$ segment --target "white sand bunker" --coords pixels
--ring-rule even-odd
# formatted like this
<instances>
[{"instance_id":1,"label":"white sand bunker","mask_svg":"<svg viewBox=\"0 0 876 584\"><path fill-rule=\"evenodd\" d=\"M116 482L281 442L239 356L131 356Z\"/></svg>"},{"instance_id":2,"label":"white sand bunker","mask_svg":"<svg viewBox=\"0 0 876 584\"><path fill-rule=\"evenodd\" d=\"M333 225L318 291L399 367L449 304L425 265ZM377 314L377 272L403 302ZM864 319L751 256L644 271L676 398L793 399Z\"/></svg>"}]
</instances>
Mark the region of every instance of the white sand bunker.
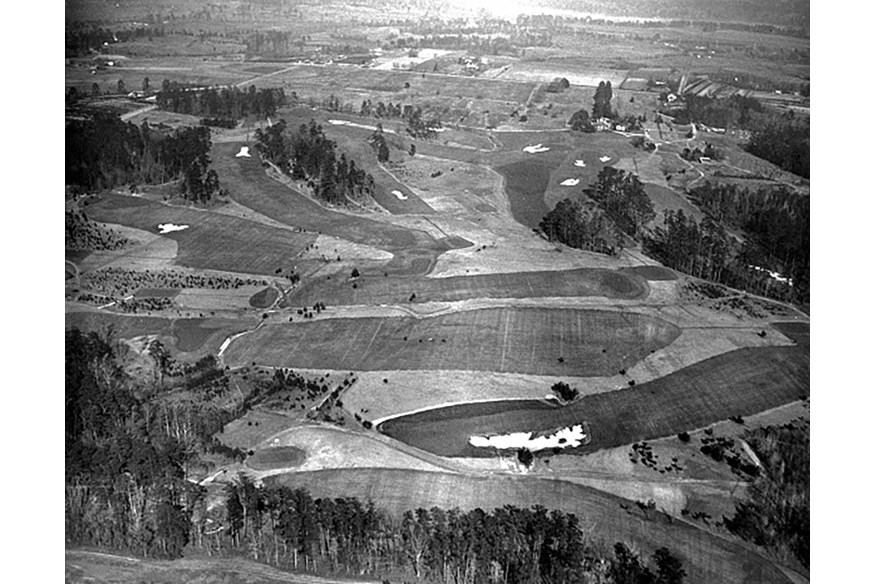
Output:
<instances>
[{"instance_id":1,"label":"white sand bunker","mask_svg":"<svg viewBox=\"0 0 876 584\"><path fill-rule=\"evenodd\" d=\"M236 155L236 157L251 157L248 146L242 146L240 150Z\"/></svg>"},{"instance_id":2,"label":"white sand bunker","mask_svg":"<svg viewBox=\"0 0 876 584\"><path fill-rule=\"evenodd\" d=\"M328 122L333 125L349 125L352 123L346 120L329 119Z\"/></svg>"},{"instance_id":3,"label":"white sand bunker","mask_svg":"<svg viewBox=\"0 0 876 584\"><path fill-rule=\"evenodd\" d=\"M583 426L579 424L570 428L562 428L552 435L532 437L532 432L524 432L495 436L471 436L469 443L476 447L491 447L499 449L514 449L525 448L531 451L537 451L552 448L557 448L577 447L586 442L587 435L584 431Z\"/></svg>"},{"instance_id":4,"label":"white sand bunker","mask_svg":"<svg viewBox=\"0 0 876 584\"><path fill-rule=\"evenodd\" d=\"M600 161L604 163L609 161L612 158L609 156L603 156L599 158Z\"/></svg>"},{"instance_id":5,"label":"white sand bunker","mask_svg":"<svg viewBox=\"0 0 876 584\"><path fill-rule=\"evenodd\" d=\"M574 162L574 166L583 168L586 167L584 160L577 160Z\"/></svg>"},{"instance_id":6,"label":"white sand bunker","mask_svg":"<svg viewBox=\"0 0 876 584\"><path fill-rule=\"evenodd\" d=\"M393 190L390 192L400 200L406 200L409 198L398 190Z\"/></svg>"},{"instance_id":7,"label":"white sand bunker","mask_svg":"<svg viewBox=\"0 0 876 584\"><path fill-rule=\"evenodd\" d=\"M543 145L539 143L540 144L528 146L523 148L523 151L530 153L537 153L549 151L549 147L544 147Z\"/></svg>"},{"instance_id":8,"label":"white sand bunker","mask_svg":"<svg viewBox=\"0 0 876 584\"><path fill-rule=\"evenodd\" d=\"M158 224L159 233L164 234L176 231L180 231L189 228L189 225L178 225L171 223Z\"/></svg>"},{"instance_id":9,"label":"white sand bunker","mask_svg":"<svg viewBox=\"0 0 876 584\"><path fill-rule=\"evenodd\" d=\"M570 178L565 180L560 183L563 186L574 186L580 183L580 179L574 178Z\"/></svg>"}]
</instances>

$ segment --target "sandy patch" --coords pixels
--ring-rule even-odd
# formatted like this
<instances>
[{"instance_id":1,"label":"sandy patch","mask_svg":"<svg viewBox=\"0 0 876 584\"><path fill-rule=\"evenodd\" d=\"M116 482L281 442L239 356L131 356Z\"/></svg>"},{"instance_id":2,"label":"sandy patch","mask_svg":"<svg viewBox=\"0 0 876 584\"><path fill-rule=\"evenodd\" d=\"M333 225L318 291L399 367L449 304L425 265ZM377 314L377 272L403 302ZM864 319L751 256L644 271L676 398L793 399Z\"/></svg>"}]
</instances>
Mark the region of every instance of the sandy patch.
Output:
<instances>
[{"instance_id":1,"label":"sandy patch","mask_svg":"<svg viewBox=\"0 0 876 584\"><path fill-rule=\"evenodd\" d=\"M177 231L188 229L190 225L179 225L171 223L158 224L159 234L165 234Z\"/></svg>"},{"instance_id":2,"label":"sandy patch","mask_svg":"<svg viewBox=\"0 0 876 584\"><path fill-rule=\"evenodd\" d=\"M316 239L313 247L300 253L298 257L302 259L320 259L328 261L336 261L339 256L345 261L352 260L371 260L380 261L392 259L393 254L375 247L355 243L332 236L320 234Z\"/></svg>"},{"instance_id":3,"label":"sandy patch","mask_svg":"<svg viewBox=\"0 0 876 584\"><path fill-rule=\"evenodd\" d=\"M514 449L525 448L531 451L538 451L550 448L559 448L576 447L588 441L588 435L580 424L567 428L563 428L548 436L539 436L533 437L533 432L523 432L485 437L485 436L470 436L469 443L476 447L503 449Z\"/></svg>"},{"instance_id":4,"label":"sandy patch","mask_svg":"<svg viewBox=\"0 0 876 584\"><path fill-rule=\"evenodd\" d=\"M246 158L250 158L251 156L249 152L249 147L247 146L241 146L241 148L239 152L235 155L235 157L240 158L244 157Z\"/></svg>"},{"instance_id":5,"label":"sandy patch","mask_svg":"<svg viewBox=\"0 0 876 584\"><path fill-rule=\"evenodd\" d=\"M574 162L574 166L582 168L586 167L586 163L582 160L579 159Z\"/></svg>"},{"instance_id":6,"label":"sandy patch","mask_svg":"<svg viewBox=\"0 0 876 584\"><path fill-rule=\"evenodd\" d=\"M599 158L600 162L601 162L605 163L612 159L611 158L610 156L602 156Z\"/></svg>"},{"instance_id":7,"label":"sandy patch","mask_svg":"<svg viewBox=\"0 0 876 584\"><path fill-rule=\"evenodd\" d=\"M580 179L574 178L570 178L565 180L560 183L563 186L575 186L579 184L580 183Z\"/></svg>"},{"instance_id":8,"label":"sandy patch","mask_svg":"<svg viewBox=\"0 0 876 584\"><path fill-rule=\"evenodd\" d=\"M399 191L397 190L392 190L391 193L398 199L403 201L408 199L408 197Z\"/></svg>"},{"instance_id":9,"label":"sandy patch","mask_svg":"<svg viewBox=\"0 0 876 584\"><path fill-rule=\"evenodd\" d=\"M545 152L549 151L550 149L549 147L545 147L540 143L540 144L527 146L523 148L523 151L531 154Z\"/></svg>"}]
</instances>

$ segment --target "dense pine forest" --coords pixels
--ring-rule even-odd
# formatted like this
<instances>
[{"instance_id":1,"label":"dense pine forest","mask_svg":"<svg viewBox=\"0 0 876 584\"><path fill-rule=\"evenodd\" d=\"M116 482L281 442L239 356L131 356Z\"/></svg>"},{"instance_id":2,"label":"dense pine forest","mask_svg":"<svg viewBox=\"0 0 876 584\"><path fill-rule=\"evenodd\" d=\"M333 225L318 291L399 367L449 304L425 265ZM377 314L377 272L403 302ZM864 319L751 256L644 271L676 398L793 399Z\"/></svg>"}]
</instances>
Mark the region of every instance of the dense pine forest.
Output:
<instances>
[{"instance_id":1,"label":"dense pine forest","mask_svg":"<svg viewBox=\"0 0 876 584\"><path fill-rule=\"evenodd\" d=\"M282 88L274 88L258 89L251 84L246 91L235 87L211 88L193 88L165 80L156 95L156 102L160 108L177 113L235 120L251 117L258 119L264 119L275 115L278 109L285 105L287 98Z\"/></svg>"},{"instance_id":2,"label":"dense pine forest","mask_svg":"<svg viewBox=\"0 0 876 584\"><path fill-rule=\"evenodd\" d=\"M124 122L114 115L98 114L92 118L80 120L68 120L65 131L65 184L71 185L80 192L94 192L125 185L158 184L181 180L181 194L192 200L206 202L220 191L218 176L210 167L210 131L207 127L177 129L173 132L144 123L140 126Z\"/></svg>"},{"instance_id":3,"label":"dense pine forest","mask_svg":"<svg viewBox=\"0 0 876 584\"><path fill-rule=\"evenodd\" d=\"M770 549L774 554L783 559L794 558L808 569L810 558L810 499L809 494L810 472L810 437L808 422L798 421L778 427L773 426L747 431L744 437L757 455L764 468L748 489L750 500L737 503L735 516L726 522L728 529L743 538Z\"/></svg>"},{"instance_id":4,"label":"dense pine forest","mask_svg":"<svg viewBox=\"0 0 876 584\"><path fill-rule=\"evenodd\" d=\"M775 299L805 304L809 301L810 244L809 239L810 198L782 189L764 189L752 191L735 186L707 183L691 190L690 197L708 216L700 223L680 211L666 213L663 227L655 229L645 240L645 251L666 265L682 272ZM740 241L726 233L724 226L744 233L744 240Z\"/></svg>"},{"instance_id":5,"label":"dense pine forest","mask_svg":"<svg viewBox=\"0 0 876 584\"><path fill-rule=\"evenodd\" d=\"M325 136L321 126L313 120L307 125L301 124L296 132L288 131L285 120L281 120L268 128L256 130L256 147L262 156L276 165L295 180L304 181L312 190L315 196L329 203L342 204L369 196L374 192L374 178L357 166L353 160L348 160L345 154L336 154L336 143Z\"/></svg>"},{"instance_id":6,"label":"dense pine forest","mask_svg":"<svg viewBox=\"0 0 876 584\"><path fill-rule=\"evenodd\" d=\"M565 199L544 217L539 227L548 240L561 242L572 247L613 255L629 240L641 242L645 252L667 266L693 276L775 299L802 304L809 303L809 198L784 189L764 189L752 191L733 185L720 185L708 182L691 190L688 197L707 215L701 222L679 210L665 211L662 225L650 228L645 227L655 216L653 207L636 175L605 166L594 184L584 190L585 197L580 200ZM730 236L728 228L741 235Z\"/></svg>"}]
</instances>

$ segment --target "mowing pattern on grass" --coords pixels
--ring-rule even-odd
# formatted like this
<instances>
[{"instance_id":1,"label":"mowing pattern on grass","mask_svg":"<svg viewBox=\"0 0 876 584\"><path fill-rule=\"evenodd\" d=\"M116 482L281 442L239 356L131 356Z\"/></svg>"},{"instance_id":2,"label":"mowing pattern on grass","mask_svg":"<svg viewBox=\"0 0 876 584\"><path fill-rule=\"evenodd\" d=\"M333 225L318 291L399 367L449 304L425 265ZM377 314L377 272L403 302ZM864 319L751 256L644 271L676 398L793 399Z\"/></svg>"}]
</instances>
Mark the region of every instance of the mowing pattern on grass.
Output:
<instances>
[{"instance_id":1,"label":"mowing pattern on grass","mask_svg":"<svg viewBox=\"0 0 876 584\"><path fill-rule=\"evenodd\" d=\"M671 522L661 513L652 510L647 517L633 505L630 511L620 506L629 504L624 499L584 486L561 481L521 477L479 476L387 469L346 469L312 472L286 473L265 480L292 488L305 487L316 497L354 497L375 502L375 506L400 517L407 510L431 507L492 510L507 505L528 508L535 505L577 514L583 532L595 539L630 542L645 555L651 555L658 547L667 546L682 559L690 582L728 583L763 582L785 583L790 581L775 566L741 545L720 538L682 522Z\"/></svg>"},{"instance_id":2,"label":"mowing pattern on grass","mask_svg":"<svg viewBox=\"0 0 876 584\"><path fill-rule=\"evenodd\" d=\"M184 207L172 207L140 198L117 195L105 195L100 202L87 206L86 212L89 217L99 221L120 224L156 233L158 224L171 223L190 225L188 229L168 233L163 236L178 241L179 249L176 263L196 268L211 269L244 273L273 275L278 267L288 269L292 268L292 258L316 240L315 234L297 233L228 215Z\"/></svg>"},{"instance_id":3,"label":"mowing pattern on grass","mask_svg":"<svg viewBox=\"0 0 876 584\"><path fill-rule=\"evenodd\" d=\"M253 469L262 471L269 470L298 467L303 463L306 457L306 453L302 450L293 446L280 446L269 448L261 449L245 461L246 465Z\"/></svg>"},{"instance_id":4,"label":"mowing pattern on grass","mask_svg":"<svg viewBox=\"0 0 876 584\"><path fill-rule=\"evenodd\" d=\"M528 373L540 375L605 376L630 367L653 351L666 346L678 337L680 330L670 323L641 314L571 309L525 308L489 308L419 319L410 317L334 319L266 326L233 342L224 355L227 364L257 363L277 367L319 368L330 362L333 368L343 370L465 370Z\"/></svg>"},{"instance_id":5,"label":"mowing pattern on grass","mask_svg":"<svg viewBox=\"0 0 876 584\"><path fill-rule=\"evenodd\" d=\"M664 377L628 389L586 396L564 407L553 406L545 402L517 401L468 404L432 410L392 419L380 425L380 431L408 444L442 456L492 456L490 450L472 447L468 442L470 436L544 430L585 421L590 425L592 441L577 450L587 452L673 435L703 427L736 415L747 416L793 402L809 394L809 351L798 347L765 347L740 349L702 361Z\"/></svg>"},{"instance_id":6,"label":"mowing pattern on grass","mask_svg":"<svg viewBox=\"0 0 876 584\"><path fill-rule=\"evenodd\" d=\"M244 143L214 144L214 166L222 182L236 201L258 212L287 225L338 237L356 243L368 245L391 252L397 256L386 266L387 272L399 274L425 274L429 271L440 254L451 249L468 246L472 244L460 238L437 240L424 231L399 227L357 216L331 211L282 184L268 177L257 155L250 158L235 158L235 154Z\"/></svg>"},{"instance_id":7,"label":"mowing pattern on grass","mask_svg":"<svg viewBox=\"0 0 876 584\"><path fill-rule=\"evenodd\" d=\"M667 268L660 266L637 266L621 270L624 272L631 273L650 281L670 281L678 279L678 275L673 271Z\"/></svg>"},{"instance_id":8,"label":"mowing pattern on grass","mask_svg":"<svg viewBox=\"0 0 876 584\"><path fill-rule=\"evenodd\" d=\"M267 287L253 295L249 300L250 306L262 309L270 307L277 299L279 295L278 291L271 287Z\"/></svg>"},{"instance_id":9,"label":"mowing pattern on grass","mask_svg":"<svg viewBox=\"0 0 876 584\"><path fill-rule=\"evenodd\" d=\"M771 326L796 343L801 346L809 347L810 343L810 322L773 322Z\"/></svg>"},{"instance_id":10,"label":"mowing pattern on grass","mask_svg":"<svg viewBox=\"0 0 876 584\"><path fill-rule=\"evenodd\" d=\"M387 304L400 304L408 302L412 294L416 294L415 302L444 301L455 301L476 298L580 297L589 296L630 299L646 296L647 288L638 278L612 270L584 268L575 270L508 273L416 279L383 275L382 269L370 274L363 270L362 276L354 280L357 285L354 289L351 281L340 278L310 280L285 301L286 306L309 306L321 300L332 305Z\"/></svg>"}]
</instances>

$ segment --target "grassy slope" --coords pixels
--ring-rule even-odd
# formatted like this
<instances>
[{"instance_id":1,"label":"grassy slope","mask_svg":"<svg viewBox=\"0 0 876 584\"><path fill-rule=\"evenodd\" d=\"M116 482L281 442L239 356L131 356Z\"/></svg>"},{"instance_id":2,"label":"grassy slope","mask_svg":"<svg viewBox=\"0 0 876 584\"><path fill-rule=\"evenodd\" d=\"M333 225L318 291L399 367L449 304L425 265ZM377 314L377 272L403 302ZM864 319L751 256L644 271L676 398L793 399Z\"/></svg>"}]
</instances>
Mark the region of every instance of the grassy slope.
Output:
<instances>
[{"instance_id":1,"label":"grassy slope","mask_svg":"<svg viewBox=\"0 0 876 584\"><path fill-rule=\"evenodd\" d=\"M525 405L520 402L497 402L448 407L393 419L381 425L381 431L401 441L437 454L447 456L490 456L489 451L470 446L467 439L472 435L545 430L587 421L592 431L592 441L580 450L587 452L675 434L706 426L734 415L750 415L789 403L809 394L809 351L796 347L770 347L732 351L700 362L664 377L626 390L586 396L564 408L550 408L543 405Z\"/></svg>"},{"instance_id":2,"label":"grassy slope","mask_svg":"<svg viewBox=\"0 0 876 584\"><path fill-rule=\"evenodd\" d=\"M183 207L172 207L140 198L115 195L106 195L98 202L88 206L85 210L89 217L98 221L116 223L156 233L158 224L169 223L189 225L187 229L169 233L164 236L179 242L177 263L195 268L222 270L243 273L272 275L279 266L288 271L292 266L294 257L316 239L315 235L298 233L223 214Z\"/></svg>"},{"instance_id":3,"label":"grassy slope","mask_svg":"<svg viewBox=\"0 0 876 584\"><path fill-rule=\"evenodd\" d=\"M374 501L376 505L398 515L409 509L438 507L488 510L508 504L523 507L538 505L577 514L586 538L595 540L632 542L643 553L650 554L658 547L667 546L681 557L688 572L688 581L716 583L787 582L787 578L775 567L743 546L713 536L677 520L672 522L654 511L647 519L634 505L629 511L622 508L623 499L587 487L566 482L519 477L497 476L478 477L443 473L426 473L403 470L373 469L356 469L284 474L272 479L293 488L306 487L317 497L353 496Z\"/></svg>"},{"instance_id":4,"label":"grassy slope","mask_svg":"<svg viewBox=\"0 0 876 584\"><path fill-rule=\"evenodd\" d=\"M240 558L184 558L172 561L151 560L112 555L80 550L66 550L65 555L65 583L72 584L95 582L106 584L130 584L148 582L152 584L188 584L194 582L201 584L351 584L355 582L373 582L362 578L354 580L322 578L310 575L289 573L257 562Z\"/></svg>"},{"instance_id":5,"label":"grassy slope","mask_svg":"<svg viewBox=\"0 0 876 584\"><path fill-rule=\"evenodd\" d=\"M411 294L416 293L416 302L453 301L477 298L506 298L603 296L609 298L637 298L645 295L646 287L635 278L617 271L585 268L565 271L547 271L415 279L408 277L385 276L380 268L370 275L366 269L361 271L362 276L355 280L356 288L350 280L336 277L329 279L323 278L310 280L288 297L287 306L310 306L319 301L334 305L359 305L402 304L408 302Z\"/></svg>"},{"instance_id":6,"label":"grassy slope","mask_svg":"<svg viewBox=\"0 0 876 584\"><path fill-rule=\"evenodd\" d=\"M262 365L318 369L328 363L338 370L442 369L515 372L548 375L604 376L633 365L651 352L670 344L680 333L678 328L662 320L638 314L587 310L535 308L497 308L461 312L420 319L410 317L334 319L266 326L233 342L225 353L226 364L238 364L256 362Z\"/></svg>"}]
</instances>

